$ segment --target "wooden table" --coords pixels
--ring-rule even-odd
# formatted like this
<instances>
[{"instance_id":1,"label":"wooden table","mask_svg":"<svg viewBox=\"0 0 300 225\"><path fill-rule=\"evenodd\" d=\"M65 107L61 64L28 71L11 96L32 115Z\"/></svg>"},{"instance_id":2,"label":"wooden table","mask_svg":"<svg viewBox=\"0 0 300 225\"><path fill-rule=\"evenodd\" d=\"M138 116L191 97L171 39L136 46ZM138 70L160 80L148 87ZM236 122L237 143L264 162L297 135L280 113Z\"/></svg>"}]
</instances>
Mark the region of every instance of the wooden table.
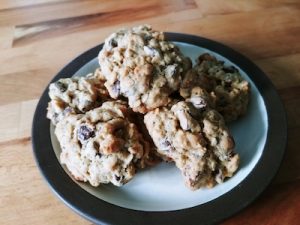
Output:
<instances>
[{"instance_id":1,"label":"wooden table","mask_svg":"<svg viewBox=\"0 0 300 225\"><path fill-rule=\"evenodd\" d=\"M108 34L121 27L147 23L160 30L195 34L219 41L241 52L259 65L272 81L279 93L287 111L289 136L285 159L277 176L268 189L251 205L240 213L225 221L224 224L300 224L300 119L300 0L254 0L250 1L236 0L171 0L167 1L159 0L142 1L134 0L123 1L63 0L1 0L0 6L0 122L0 224L91 224L73 212L54 196L38 171L33 157L30 134L33 113L38 99L49 81L63 66L80 53L102 42Z\"/></svg>"}]
</instances>

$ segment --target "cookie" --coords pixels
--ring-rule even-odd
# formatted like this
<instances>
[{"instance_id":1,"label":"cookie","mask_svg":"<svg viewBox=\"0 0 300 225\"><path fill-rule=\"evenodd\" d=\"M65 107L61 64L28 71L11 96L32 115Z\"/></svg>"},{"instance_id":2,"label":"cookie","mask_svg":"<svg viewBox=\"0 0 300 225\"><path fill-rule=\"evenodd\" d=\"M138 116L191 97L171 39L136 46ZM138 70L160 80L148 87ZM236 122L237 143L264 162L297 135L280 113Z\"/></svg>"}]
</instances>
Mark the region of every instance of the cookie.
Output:
<instances>
[{"instance_id":1,"label":"cookie","mask_svg":"<svg viewBox=\"0 0 300 225\"><path fill-rule=\"evenodd\" d=\"M146 127L144 121L144 115L139 113L133 113L129 118L130 121L136 124L137 127L139 132L141 133L145 141L147 141L149 144L149 153L148 157L146 161L146 165L149 166L154 166L162 161L161 156L158 154L157 149Z\"/></svg>"},{"instance_id":2,"label":"cookie","mask_svg":"<svg viewBox=\"0 0 300 225\"><path fill-rule=\"evenodd\" d=\"M103 48L100 52L98 57L101 70L106 79L105 85L107 88L111 97L117 99L120 95L128 98L130 107L136 112L145 113L159 107L167 105L170 101L170 94L179 89L183 76L191 67L191 62L189 58L183 56L179 49L172 43L165 40L165 35L161 32L155 31L149 26L139 26L131 29L124 29L110 35L105 41Z\"/></svg>"},{"instance_id":3,"label":"cookie","mask_svg":"<svg viewBox=\"0 0 300 225\"><path fill-rule=\"evenodd\" d=\"M226 177L231 177L238 168L239 162L239 156L234 151L234 141L226 126L223 117L217 111L210 108L209 104L206 100L210 96L203 90L198 91L198 100L192 99L177 102L170 107L161 107L147 113L144 118L145 124L157 148L158 153L167 161L174 161L177 167L181 170L185 183L190 189L195 190L204 187L211 187L218 183L222 183Z\"/></svg>"},{"instance_id":4,"label":"cookie","mask_svg":"<svg viewBox=\"0 0 300 225\"><path fill-rule=\"evenodd\" d=\"M99 106L101 102L109 98L108 92L104 86L104 81L102 75L98 68L94 73L89 74L84 77L76 77L60 79L54 83L51 83L49 87L49 95L51 100L48 105L47 113L47 117L51 120L53 124L57 124L62 118L70 114L83 113L91 109Z\"/></svg>"},{"instance_id":5,"label":"cookie","mask_svg":"<svg viewBox=\"0 0 300 225\"><path fill-rule=\"evenodd\" d=\"M199 56L197 64L188 72L184 78L180 89L180 93L182 97L187 98L192 96L193 88L198 87L204 88L208 92L210 93L212 98L214 98L215 108L224 117L226 122L235 120L246 112L250 96L250 86L248 82L242 77L238 70L234 67L229 67L225 66L223 62L219 61L214 57L206 53L200 56Z\"/></svg>"},{"instance_id":6,"label":"cookie","mask_svg":"<svg viewBox=\"0 0 300 225\"><path fill-rule=\"evenodd\" d=\"M88 182L93 186L98 186L102 183L111 183L117 186L123 185L132 179L136 172L137 168L144 168L148 159L149 151L149 145L139 132L135 124L131 123L127 118L130 112L126 103L119 101L109 101L104 103L101 107L94 109L83 114L78 114L68 115L58 122L55 129L55 133L60 144L62 151L60 157L61 163L65 165L75 179L84 182Z\"/></svg>"}]
</instances>

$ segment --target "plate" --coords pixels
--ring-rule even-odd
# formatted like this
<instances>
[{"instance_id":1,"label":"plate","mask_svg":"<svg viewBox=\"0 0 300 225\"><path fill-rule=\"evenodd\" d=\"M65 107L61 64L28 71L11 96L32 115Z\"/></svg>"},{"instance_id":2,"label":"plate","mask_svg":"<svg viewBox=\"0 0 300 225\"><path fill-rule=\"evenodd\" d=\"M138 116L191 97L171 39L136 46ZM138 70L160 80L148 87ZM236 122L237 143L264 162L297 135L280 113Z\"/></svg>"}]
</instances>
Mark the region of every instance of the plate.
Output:
<instances>
[{"instance_id":1,"label":"plate","mask_svg":"<svg viewBox=\"0 0 300 225\"><path fill-rule=\"evenodd\" d=\"M228 126L236 141L236 152L240 153L241 161L240 168L236 174L225 182L211 189L203 189L195 191L191 191L184 186L180 173L173 164L162 163L157 166L139 172L132 181L120 188L112 185L103 185L98 188L73 180L66 168L60 165L58 158L60 152L60 148L49 121L46 117L46 110L49 100L47 87L38 103L33 121L32 134L32 142L37 165L53 191L62 201L80 215L96 224L126 224L130 225L139 224L209 224L218 222L232 215L250 204L266 187L275 175L281 163L286 145L287 133L287 124L284 109L278 95L273 86L264 73L252 62L237 52L217 42L193 35L174 33L166 33L167 39L175 43L182 51L186 55L195 60L198 55L205 52L212 54L227 65L233 65L239 69L242 76L251 84L251 98L247 114ZM98 66L96 58L103 45L102 44L91 49L79 56L62 69L51 82L67 77L76 76L82 76L93 71Z\"/></svg>"}]
</instances>

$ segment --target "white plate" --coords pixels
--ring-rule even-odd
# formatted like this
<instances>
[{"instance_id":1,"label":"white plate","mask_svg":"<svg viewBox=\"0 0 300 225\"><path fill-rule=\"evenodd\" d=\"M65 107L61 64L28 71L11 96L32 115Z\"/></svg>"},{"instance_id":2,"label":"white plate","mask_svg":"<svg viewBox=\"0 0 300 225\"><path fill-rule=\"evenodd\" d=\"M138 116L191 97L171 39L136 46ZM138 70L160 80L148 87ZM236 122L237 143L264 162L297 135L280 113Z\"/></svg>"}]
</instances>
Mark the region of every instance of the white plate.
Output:
<instances>
[{"instance_id":1,"label":"white plate","mask_svg":"<svg viewBox=\"0 0 300 225\"><path fill-rule=\"evenodd\" d=\"M241 163L238 171L234 176L223 183L210 189L200 189L196 191L192 191L185 187L180 172L173 163L162 163L152 168L146 169L136 174L133 180L122 187L116 187L112 185L105 185L95 188L88 184L75 181L83 189L100 199L112 204L131 209L147 211L167 211L184 209L206 203L224 194L240 183L252 170L258 161L262 153L265 143L268 126L267 122L266 109L262 97L254 84L244 71L243 71L236 65L220 55L207 49L193 45L179 42L174 42L185 55L190 57L194 61L201 54L207 52L213 55L219 60L225 61L225 65L237 67L242 76L251 83L251 98L247 114L233 123L229 124L229 128L236 142L236 152L240 154ZM97 57L83 66L80 70L75 73L75 76L83 76L94 71L98 66ZM59 144L53 132L53 128L51 125L51 137L53 146L58 159L61 151ZM65 166L64 167L65 171L70 175Z\"/></svg>"},{"instance_id":2,"label":"white plate","mask_svg":"<svg viewBox=\"0 0 300 225\"><path fill-rule=\"evenodd\" d=\"M236 150L241 156L241 165L235 176L211 189L201 189L194 192L185 187L180 173L173 164L162 163L152 168L145 169L137 174L132 181L120 188L109 185L103 185L97 188L73 180L66 169L60 165L58 158L60 149L49 121L46 116L49 99L47 87L38 103L33 120L32 137L32 143L37 164L46 180L53 191L63 202L79 214L96 224L141 225L150 225L157 224L170 225L193 224L208 224L215 223L234 214L248 205L265 189L275 175L281 163L285 149L287 136L287 125L284 108L272 84L261 70L249 60L242 55L226 46L208 39L191 35L176 33L165 33L168 39L175 42L182 50L184 54L194 59L200 54L208 52L229 65L233 65L239 69L243 77L251 83L251 98L248 111L245 115L233 123L228 125L236 141ZM70 62L55 76L51 82L74 75L81 76L93 71L98 66L96 58L102 47L102 44L85 52Z\"/></svg>"}]
</instances>

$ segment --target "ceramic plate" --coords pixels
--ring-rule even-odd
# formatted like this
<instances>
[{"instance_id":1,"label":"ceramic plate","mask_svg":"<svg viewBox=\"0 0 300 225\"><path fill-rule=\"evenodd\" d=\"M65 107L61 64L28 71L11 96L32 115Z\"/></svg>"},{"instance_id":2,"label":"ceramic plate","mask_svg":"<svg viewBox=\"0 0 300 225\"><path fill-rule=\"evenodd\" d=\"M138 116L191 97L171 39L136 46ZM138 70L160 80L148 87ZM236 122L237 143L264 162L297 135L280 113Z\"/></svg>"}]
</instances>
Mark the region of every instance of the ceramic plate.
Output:
<instances>
[{"instance_id":1,"label":"ceramic plate","mask_svg":"<svg viewBox=\"0 0 300 225\"><path fill-rule=\"evenodd\" d=\"M97 224L126 224L130 225L139 224L209 224L217 222L232 215L252 202L268 185L278 169L284 153L286 141L287 128L284 109L274 88L263 72L250 61L240 54L223 45L207 39L190 35L174 33L166 33L167 38L178 46L183 53L195 61L196 57L205 52L212 54L219 60L225 61L225 65L232 65L238 68L241 74L251 84L251 98L247 114L228 126L236 141L236 152L240 153L241 161L240 168L234 177L211 189L202 189L195 191L191 191L184 186L180 172L173 164L162 163L152 168L145 169L137 174L132 181L122 187L115 187L111 185L103 185L97 188L91 187L90 185L73 180L66 168L60 165L58 160L61 149L53 132L54 128L46 117L46 110L49 99L47 88L44 92L37 106L33 122L32 134L34 151L39 168L52 189L62 201L82 216ZM102 47L100 45L87 51L75 59L59 72L51 82L67 77L76 76L83 76L93 71L98 67L97 56Z\"/></svg>"}]
</instances>

